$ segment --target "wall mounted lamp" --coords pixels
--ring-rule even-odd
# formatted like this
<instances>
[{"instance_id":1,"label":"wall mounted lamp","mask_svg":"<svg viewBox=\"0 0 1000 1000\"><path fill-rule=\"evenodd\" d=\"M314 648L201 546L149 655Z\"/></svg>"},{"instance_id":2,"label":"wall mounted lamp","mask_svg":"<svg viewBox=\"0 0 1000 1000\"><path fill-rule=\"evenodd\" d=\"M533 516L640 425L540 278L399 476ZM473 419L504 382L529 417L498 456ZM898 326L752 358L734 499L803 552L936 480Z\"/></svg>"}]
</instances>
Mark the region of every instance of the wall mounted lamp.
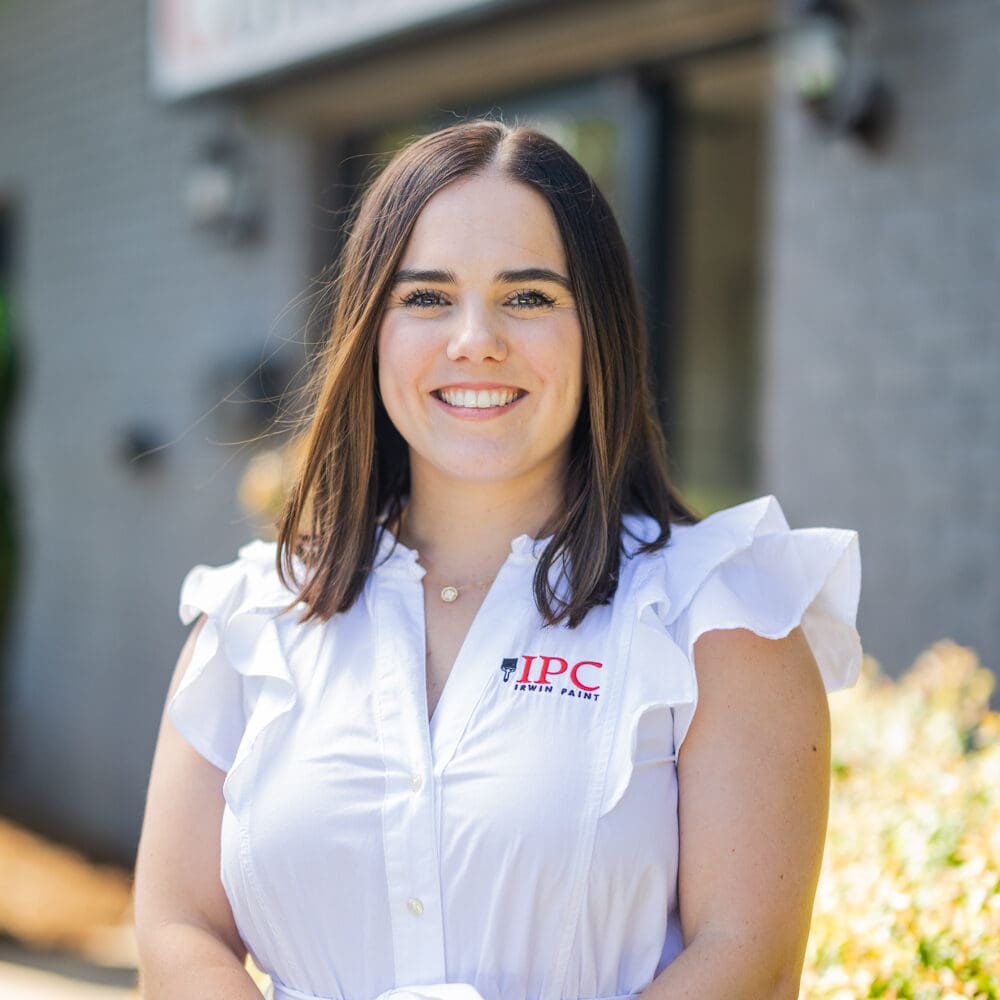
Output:
<instances>
[{"instance_id":1,"label":"wall mounted lamp","mask_svg":"<svg viewBox=\"0 0 1000 1000\"><path fill-rule=\"evenodd\" d=\"M783 66L791 87L807 110L820 124L834 132L851 136L871 148L880 146L887 136L891 122L894 102L891 91L881 76L862 54L858 40L859 17L849 0L797 0L793 7L792 20L783 40Z\"/></svg>"},{"instance_id":2,"label":"wall mounted lamp","mask_svg":"<svg viewBox=\"0 0 1000 1000\"><path fill-rule=\"evenodd\" d=\"M192 225L234 244L250 242L260 236L263 228L263 207L259 184L243 147L234 139L227 136L216 136L205 142L198 151L187 176L183 196L184 207Z\"/></svg>"}]
</instances>

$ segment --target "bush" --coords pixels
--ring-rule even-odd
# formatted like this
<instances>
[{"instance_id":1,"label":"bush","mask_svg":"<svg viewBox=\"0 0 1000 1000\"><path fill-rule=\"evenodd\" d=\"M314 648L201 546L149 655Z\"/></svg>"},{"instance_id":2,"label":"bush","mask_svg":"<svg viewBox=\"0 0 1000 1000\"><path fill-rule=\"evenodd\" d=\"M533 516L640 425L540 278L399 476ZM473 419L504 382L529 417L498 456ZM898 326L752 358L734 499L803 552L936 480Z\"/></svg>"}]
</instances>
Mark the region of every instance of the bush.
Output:
<instances>
[{"instance_id":1,"label":"bush","mask_svg":"<svg viewBox=\"0 0 1000 1000\"><path fill-rule=\"evenodd\" d=\"M941 642L923 654L907 674L895 683L882 676L873 661L867 660L859 685L830 699L833 718L833 782L829 831L802 983L802 1000L973 998L1000 1000L1000 717L987 709L994 679L969 649Z\"/></svg>"}]
</instances>

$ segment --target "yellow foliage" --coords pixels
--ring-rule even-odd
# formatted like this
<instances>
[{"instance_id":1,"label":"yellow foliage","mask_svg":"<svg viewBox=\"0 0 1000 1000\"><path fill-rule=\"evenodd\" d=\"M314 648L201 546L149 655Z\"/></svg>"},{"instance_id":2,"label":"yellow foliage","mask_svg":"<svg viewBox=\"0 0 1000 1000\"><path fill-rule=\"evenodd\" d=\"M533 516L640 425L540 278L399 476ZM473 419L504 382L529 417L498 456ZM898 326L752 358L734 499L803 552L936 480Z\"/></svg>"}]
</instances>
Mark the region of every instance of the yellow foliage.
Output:
<instances>
[{"instance_id":1,"label":"yellow foliage","mask_svg":"<svg viewBox=\"0 0 1000 1000\"><path fill-rule=\"evenodd\" d=\"M987 708L994 679L969 650L947 641L931 647L897 683L883 677L870 659L856 688L831 696L833 723L833 782L829 830L802 984L801 1000L854 1000L872 997L920 1000L960 997L1000 1000L1000 719Z\"/></svg>"}]
</instances>

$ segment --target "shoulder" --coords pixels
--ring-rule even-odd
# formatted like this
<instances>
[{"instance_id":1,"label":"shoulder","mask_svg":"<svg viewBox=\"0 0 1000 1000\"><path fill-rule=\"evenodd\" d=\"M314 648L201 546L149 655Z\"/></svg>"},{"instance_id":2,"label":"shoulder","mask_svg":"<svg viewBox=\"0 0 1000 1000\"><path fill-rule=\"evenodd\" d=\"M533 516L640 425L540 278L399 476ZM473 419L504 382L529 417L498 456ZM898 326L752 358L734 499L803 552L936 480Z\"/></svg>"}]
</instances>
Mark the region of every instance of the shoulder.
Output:
<instances>
[{"instance_id":1,"label":"shoulder","mask_svg":"<svg viewBox=\"0 0 1000 1000\"><path fill-rule=\"evenodd\" d=\"M673 524L667 545L649 554L627 549L622 583L636 601L637 639L646 661L665 660L668 646L682 654L672 672L683 676L683 698L676 697L679 740L683 735L698 699L698 681L694 666L697 645L699 664L717 673L716 660L737 665L749 683L766 683L764 673L797 664L793 669L815 670L827 692L852 685L859 674L862 652L855 621L860 593L860 559L856 532L830 528L791 529L776 498L767 496L720 511L693 525ZM625 525L629 536L648 541L657 527L648 519L633 519Z\"/></svg>"},{"instance_id":2,"label":"shoulder","mask_svg":"<svg viewBox=\"0 0 1000 1000\"><path fill-rule=\"evenodd\" d=\"M748 733L758 732L774 718L795 719L807 730L821 736L825 717L825 692L853 684L861 668L861 646L855 623L861 581L857 537L854 532L827 528L791 529L775 497L766 496L716 513L694 524L673 524L666 545L649 553L640 546L660 537L660 526L650 518L628 516L623 527L623 556L617 601L632 624L628 644L628 682L623 687L622 713L627 722L615 752L619 763L609 802L616 803L627 785L642 719L655 709L668 709L672 759L677 760L695 716L701 713L701 733L732 733L737 717Z\"/></svg>"},{"instance_id":3,"label":"shoulder","mask_svg":"<svg viewBox=\"0 0 1000 1000\"><path fill-rule=\"evenodd\" d=\"M296 594L283 584L277 572L277 545L257 540L241 548L235 560L218 566L198 564L187 573L181 588L179 616L185 624L199 620L187 643L184 668L178 668L179 676L167 711L177 731L206 759L223 771L233 769L248 717L261 691L268 690L258 722L261 727L285 713L295 698L295 689L277 631L277 618L296 602Z\"/></svg>"},{"instance_id":4,"label":"shoulder","mask_svg":"<svg viewBox=\"0 0 1000 1000\"><path fill-rule=\"evenodd\" d=\"M757 610L764 614L770 604L777 608L793 589L807 597L841 566L856 591L861 583L857 532L823 527L791 529L779 502L772 496L765 496L716 512L693 525L679 524L672 526L670 539L662 554L670 597L678 611L693 605L701 588L710 581L725 581L744 592L755 584L762 588Z\"/></svg>"}]
</instances>

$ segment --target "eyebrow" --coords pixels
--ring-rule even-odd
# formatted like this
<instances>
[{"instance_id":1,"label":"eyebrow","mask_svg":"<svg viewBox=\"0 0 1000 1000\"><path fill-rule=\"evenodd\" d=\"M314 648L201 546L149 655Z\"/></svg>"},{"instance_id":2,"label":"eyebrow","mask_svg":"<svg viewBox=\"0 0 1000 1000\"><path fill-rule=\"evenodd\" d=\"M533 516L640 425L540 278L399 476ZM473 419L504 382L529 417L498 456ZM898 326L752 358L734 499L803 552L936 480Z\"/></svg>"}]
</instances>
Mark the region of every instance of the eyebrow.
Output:
<instances>
[{"instance_id":1,"label":"eyebrow","mask_svg":"<svg viewBox=\"0 0 1000 1000\"><path fill-rule=\"evenodd\" d=\"M545 268L525 268L521 269L500 272L495 276L495 280L504 284L514 284L535 281L551 282L559 285L571 292L571 285L567 277L555 271Z\"/></svg>"},{"instance_id":2,"label":"eyebrow","mask_svg":"<svg viewBox=\"0 0 1000 1000\"><path fill-rule=\"evenodd\" d=\"M498 272L494 276L495 282L503 284L514 284L533 281L543 281L557 284L571 292L571 286L568 278L560 273L547 268L523 268ZM446 270L430 269L405 268L397 271L393 279L393 286L408 283L424 283L457 284L457 278L454 272Z\"/></svg>"},{"instance_id":3,"label":"eyebrow","mask_svg":"<svg viewBox=\"0 0 1000 1000\"><path fill-rule=\"evenodd\" d=\"M414 282L423 283L454 284L458 281L454 272L443 270L405 268L396 272L392 284L395 285Z\"/></svg>"}]
</instances>

